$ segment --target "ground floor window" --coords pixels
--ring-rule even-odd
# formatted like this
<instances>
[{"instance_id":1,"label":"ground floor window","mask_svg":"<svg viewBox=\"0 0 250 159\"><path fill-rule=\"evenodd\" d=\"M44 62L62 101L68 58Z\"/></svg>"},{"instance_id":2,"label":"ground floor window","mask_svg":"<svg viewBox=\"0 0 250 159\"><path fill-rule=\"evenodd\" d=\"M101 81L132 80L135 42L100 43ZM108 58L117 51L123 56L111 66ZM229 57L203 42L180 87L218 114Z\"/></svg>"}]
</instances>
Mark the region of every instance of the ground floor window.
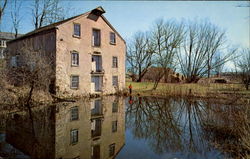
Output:
<instances>
[{"instance_id":1,"label":"ground floor window","mask_svg":"<svg viewBox=\"0 0 250 159\"><path fill-rule=\"evenodd\" d=\"M109 157L114 156L115 152L115 143L110 145L109 146L109 156L111 156Z\"/></svg>"},{"instance_id":2,"label":"ground floor window","mask_svg":"<svg viewBox=\"0 0 250 159\"><path fill-rule=\"evenodd\" d=\"M78 111L79 113L78 108L77 106L73 107L71 109L71 121L78 120L79 119L79 115Z\"/></svg>"},{"instance_id":3,"label":"ground floor window","mask_svg":"<svg viewBox=\"0 0 250 159\"><path fill-rule=\"evenodd\" d=\"M100 145L93 145L92 148L92 152L91 156L93 156L90 158L95 159L100 159Z\"/></svg>"},{"instance_id":4,"label":"ground floor window","mask_svg":"<svg viewBox=\"0 0 250 159\"><path fill-rule=\"evenodd\" d=\"M118 112L118 102L113 102L112 105L112 113L114 113Z\"/></svg>"},{"instance_id":5,"label":"ground floor window","mask_svg":"<svg viewBox=\"0 0 250 159\"><path fill-rule=\"evenodd\" d=\"M92 137L96 137L101 136L102 128L102 119L100 118L96 118L98 119L93 119L91 122L91 135Z\"/></svg>"},{"instance_id":6,"label":"ground floor window","mask_svg":"<svg viewBox=\"0 0 250 159\"><path fill-rule=\"evenodd\" d=\"M76 144L78 141L78 129L73 129L75 130L71 130L70 136L71 140L71 144Z\"/></svg>"},{"instance_id":7,"label":"ground floor window","mask_svg":"<svg viewBox=\"0 0 250 159\"><path fill-rule=\"evenodd\" d=\"M92 76L92 80L91 78L92 83L94 83L94 89L96 92L101 91L102 91L103 81L103 77L101 76Z\"/></svg>"},{"instance_id":8,"label":"ground floor window","mask_svg":"<svg viewBox=\"0 0 250 159\"><path fill-rule=\"evenodd\" d=\"M112 121L112 132L117 132L117 127L118 121Z\"/></svg>"},{"instance_id":9,"label":"ground floor window","mask_svg":"<svg viewBox=\"0 0 250 159\"><path fill-rule=\"evenodd\" d=\"M113 76L112 79L112 85L114 86L118 86L118 76Z\"/></svg>"},{"instance_id":10,"label":"ground floor window","mask_svg":"<svg viewBox=\"0 0 250 159\"><path fill-rule=\"evenodd\" d=\"M103 114L103 110L101 100L95 100L94 103L94 105L92 109L91 110L91 115L93 116L98 115L102 115Z\"/></svg>"}]
</instances>

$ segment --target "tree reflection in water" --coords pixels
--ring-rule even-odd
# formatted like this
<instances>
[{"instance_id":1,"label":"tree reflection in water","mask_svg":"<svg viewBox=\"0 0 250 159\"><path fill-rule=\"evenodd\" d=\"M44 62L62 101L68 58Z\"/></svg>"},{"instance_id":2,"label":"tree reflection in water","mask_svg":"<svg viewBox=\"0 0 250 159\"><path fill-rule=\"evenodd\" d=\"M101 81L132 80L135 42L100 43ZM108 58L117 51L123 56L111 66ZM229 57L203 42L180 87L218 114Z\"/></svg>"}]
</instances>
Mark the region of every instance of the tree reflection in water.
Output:
<instances>
[{"instance_id":1,"label":"tree reflection in water","mask_svg":"<svg viewBox=\"0 0 250 159\"><path fill-rule=\"evenodd\" d=\"M211 138L215 132L208 131L207 125L213 121L219 123L227 125L229 121L228 117L233 119L236 118L230 114L226 116L227 112L224 112L224 117L227 117L224 121L224 123L221 123L222 114L218 113L219 110L213 109L220 107L209 102L205 101L189 99L165 98L143 97L134 98L133 104L127 104L126 111L126 128L131 130L133 134L136 139L146 139L150 147L155 153L159 154L171 152L181 152L187 154L203 154L207 152L215 150L214 143L215 142L211 142ZM221 111L226 108L223 104L220 104ZM236 112L233 109L232 112Z\"/></svg>"},{"instance_id":2,"label":"tree reflection in water","mask_svg":"<svg viewBox=\"0 0 250 159\"><path fill-rule=\"evenodd\" d=\"M207 103L211 113L206 118L203 123L203 128L206 133L206 138L215 145L222 151L231 154L235 158L250 158L250 105L248 104L232 105L231 103L222 105L220 104L211 104Z\"/></svg>"},{"instance_id":3,"label":"tree reflection in water","mask_svg":"<svg viewBox=\"0 0 250 159\"><path fill-rule=\"evenodd\" d=\"M244 105L222 104L215 101L210 101L180 98L171 98L139 97L126 100L126 110L124 111L125 100L120 98L113 96L98 99L82 100L72 103L58 103L52 106L36 107L32 108L32 112L26 111L14 112L7 117L6 128L3 126L3 131L5 128L6 141L26 154L34 158L75 158L75 157L96 159L109 158L127 158L185 158L195 159L210 158L225 158L225 156L244 157L250 153L250 105ZM143 145L139 145L146 143L153 150L147 154L148 148ZM146 154L139 155L137 150L140 150ZM130 141L131 133L135 140ZM126 126L126 141L125 138L125 124ZM0 156L2 147L0 142ZM1 123L5 123L2 117ZM227 155L223 155L224 151Z\"/></svg>"}]
</instances>

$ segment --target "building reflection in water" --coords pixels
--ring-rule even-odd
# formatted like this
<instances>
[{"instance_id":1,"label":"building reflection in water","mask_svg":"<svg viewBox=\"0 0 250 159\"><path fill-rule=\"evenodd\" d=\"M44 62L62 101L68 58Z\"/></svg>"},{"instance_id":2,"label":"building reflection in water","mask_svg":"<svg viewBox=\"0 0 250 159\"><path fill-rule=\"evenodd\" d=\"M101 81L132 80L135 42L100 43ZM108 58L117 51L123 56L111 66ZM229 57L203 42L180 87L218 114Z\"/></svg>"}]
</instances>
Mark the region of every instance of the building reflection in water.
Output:
<instances>
[{"instance_id":1,"label":"building reflection in water","mask_svg":"<svg viewBox=\"0 0 250 159\"><path fill-rule=\"evenodd\" d=\"M116 97L106 97L104 98L78 101L73 103L60 103L53 106L48 106L33 108L31 113L24 112L14 113L11 116L7 121L6 134L6 141L33 158L54 158L58 159L69 158L100 159L114 158L123 146L125 142L125 117L124 106L125 104L124 99Z\"/></svg>"}]
</instances>

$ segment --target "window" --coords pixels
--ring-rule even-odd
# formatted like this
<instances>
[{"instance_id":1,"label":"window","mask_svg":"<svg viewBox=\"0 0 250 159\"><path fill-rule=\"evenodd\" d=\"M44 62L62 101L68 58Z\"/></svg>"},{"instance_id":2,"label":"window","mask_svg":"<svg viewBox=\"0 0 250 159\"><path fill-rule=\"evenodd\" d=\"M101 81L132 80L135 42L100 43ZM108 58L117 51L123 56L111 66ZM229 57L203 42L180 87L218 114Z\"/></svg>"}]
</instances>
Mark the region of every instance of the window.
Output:
<instances>
[{"instance_id":1,"label":"window","mask_svg":"<svg viewBox=\"0 0 250 159\"><path fill-rule=\"evenodd\" d=\"M109 157L113 156L115 153L115 143L110 145L109 146Z\"/></svg>"},{"instance_id":2,"label":"window","mask_svg":"<svg viewBox=\"0 0 250 159\"><path fill-rule=\"evenodd\" d=\"M0 48L0 59L4 58L4 50Z\"/></svg>"},{"instance_id":3,"label":"window","mask_svg":"<svg viewBox=\"0 0 250 159\"><path fill-rule=\"evenodd\" d=\"M92 148L91 159L100 159L100 145L93 145Z\"/></svg>"},{"instance_id":4,"label":"window","mask_svg":"<svg viewBox=\"0 0 250 159\"><path fill-rule=\"evenodd\" d=\"M11 59L10 63L12 67L17 67L17 56L12 56Z\"/></svg>"},{"instance_id":5,"label":"window","mask_svg":"<svg viewBox=\"0 0 250 159\"><path fill-rule=\"evenodd\" d=\"M74 66L78 66L79 64L79 53L75 51L74 50L71 54L71 65Z\"/></svg>"},{"instance_id":6,"label":"window","mask_svg":"<svg viewBox=\"0 0 250 159\"><path fill-rule=\"evenodd\" d=\"M112 132L117 132L117 123L119 122L115 121L112 121Z\"/></svg>"},{"instance_id":7,"label":"window","mask_svg":"<svg viewBox=\"0 0 250 159\"><path fill-rule=\"evenodd\" d=\"M78 87L79 89L79 76L75 75L71 76L71 88L77 89Z\"/></svg>"},{"instance_id":8,"label":"window","mask_svg":"<svg viewBox=\"0 0 250 159\"><path fill-rule=\"evenodd\" d=\"M114 86L118 86L118 76L113 76L112 79L112 85Z\"/></svg>"},{"instance_id":9,"label":"window","mask_svg":"<svg viewBox=\"0 0 250 159\"><path fill-rule=\"evenodd\" d=\"M118 68L118 58L114 56L113 55L112 64L113 69L114 68Z\"/></svg>"},{"instance_id":10,"label":"window","mask_svg":"<svg viewBox=\"0 0 250 159\"><path fill-rule=\"evenodd\" d=\"M92 76L91 78L91 82L94 83L94 89L97 93L98 92L102 91L103 83L103 77L101 76Z\"/></svg>"},{"instance_id":11,"label":"window","mask_svg":"<svg viewBox=\"0 0 250 159\"><path fill-rule=\"evenodd\" d=\"M115 44L116 42L116 38L115 33L111 32L110 35L110 44Z\"/></svg>"},{"instance_id":12,"label":"window","mask_svg":"<svg viewBox=\"0 0 250 159\"><path fill-rule=\"evenodd\" d=\"M97 119L93 119L91 122L91 135L92 137L96 137L101 136L102 128L102 119L100 118L95 118Z\"/></svg>"},{"instance_id":13,"label":"window","mask_svg":"<svg viewBox=\"0 0 250 159\"><path fill-rule=\"evenodd\" d=\"M102 56L98 55L92 55L92 62L95 62L95 68L93 68L91 69L95 72L102 72L103 68L102 70Z\"/></svg>"},{"instance_id":14,"label":"window","mask_svg":"<svg viewBox=\"0 0 250 159\"><path fill-rule=\"evenodd\" d=\"M6 45L6 41L5 40L1 40L1 47L4 47L5 49Z\"/></svg>"},{"instance_id":15,"label":"window","mask_svg":"<svg viewBox=\"0 0 250 159\"><path fill-rule=\"evenodd\" d=\"M112 105L112 113L114 113L118 112L118 102L113 102Z\"/></svg>"},{"instance_id":16,"label":"window","mask_svg":"<svg viewBox=\"0 0 250 159\"><path fill-rule=\"evenodd\" d=\"M79 118L78 107L76 106L72 108L71 109L71 121L78 120Z\"/></svg>"},{"instance_id":17,"label":"window","mask_svg":"<svg viewBox=\"0 0 250 159\"><path fill-rule=\"evenodd\" d=\"M74 36L79 37L80 37L80 24L74 24Z\"/></svg>"},{"instance_id":18,"label":"window","mask_svg":"<svg viewBox=\"0 0 250 159\"><path fill-rule=\"evenodd\" d=\"M102 105L101 100L95 100L94 102L94 106L91 110L91 114L92 116L97 115L102 115L103 113L102 109L103 111L102 107L103 109Z\"/></svg>"},{"instance_id":19,"label":"window","mask_svg":"<svg viewBox=\"0 0 250 159\"><path fill-rule=\"evenodd\" d=\"M96 29L93 29L93 36L92 34L93 38L92 41L93 39L93 46L100 46L101 42L101 37L100 30Z\"/></svg>"},{"instance_id":20,"label":"window","mask_svg":"<svg viewBox=\"0 0 250 159\"><path fill-rule=\"evenodd\" d=\"M78 141L78 129L73 129L75 130L71 130L70 137L71 135L70 139L71 137L71 144L76 144Z\"/></svg>"}]
</instances>

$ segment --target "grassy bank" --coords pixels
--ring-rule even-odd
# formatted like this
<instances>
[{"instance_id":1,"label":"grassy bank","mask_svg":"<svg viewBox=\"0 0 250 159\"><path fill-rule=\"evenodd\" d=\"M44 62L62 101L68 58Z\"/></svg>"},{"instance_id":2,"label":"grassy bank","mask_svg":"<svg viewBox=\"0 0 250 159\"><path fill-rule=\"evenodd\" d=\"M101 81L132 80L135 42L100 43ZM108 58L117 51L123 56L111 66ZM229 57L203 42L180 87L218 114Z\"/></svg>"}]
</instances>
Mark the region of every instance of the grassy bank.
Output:
<instances>
[{"instance_id":1,"label":"grassy bank","mask_svg":"<svg viewBox=\"0 0 250 159\"><path fill-rule=\"evenodd\" d=\"M204 97L211 97L226 98L231 97L229 98L235 97L240 98L245 100L249 100L250 98L250 91L245 90L245 88L240 84L214 84L216 83L208 84L192 84L194 83L189 84L185 84L163 83L159 83L159 84L156 90L152 90L154 83L148 82L140 82L142 83L134 82L126 82L126 87L127 89L131 83L132 87L132 95L136 95L151 96L183 96Z\"/></svg>"}]
</instances>

